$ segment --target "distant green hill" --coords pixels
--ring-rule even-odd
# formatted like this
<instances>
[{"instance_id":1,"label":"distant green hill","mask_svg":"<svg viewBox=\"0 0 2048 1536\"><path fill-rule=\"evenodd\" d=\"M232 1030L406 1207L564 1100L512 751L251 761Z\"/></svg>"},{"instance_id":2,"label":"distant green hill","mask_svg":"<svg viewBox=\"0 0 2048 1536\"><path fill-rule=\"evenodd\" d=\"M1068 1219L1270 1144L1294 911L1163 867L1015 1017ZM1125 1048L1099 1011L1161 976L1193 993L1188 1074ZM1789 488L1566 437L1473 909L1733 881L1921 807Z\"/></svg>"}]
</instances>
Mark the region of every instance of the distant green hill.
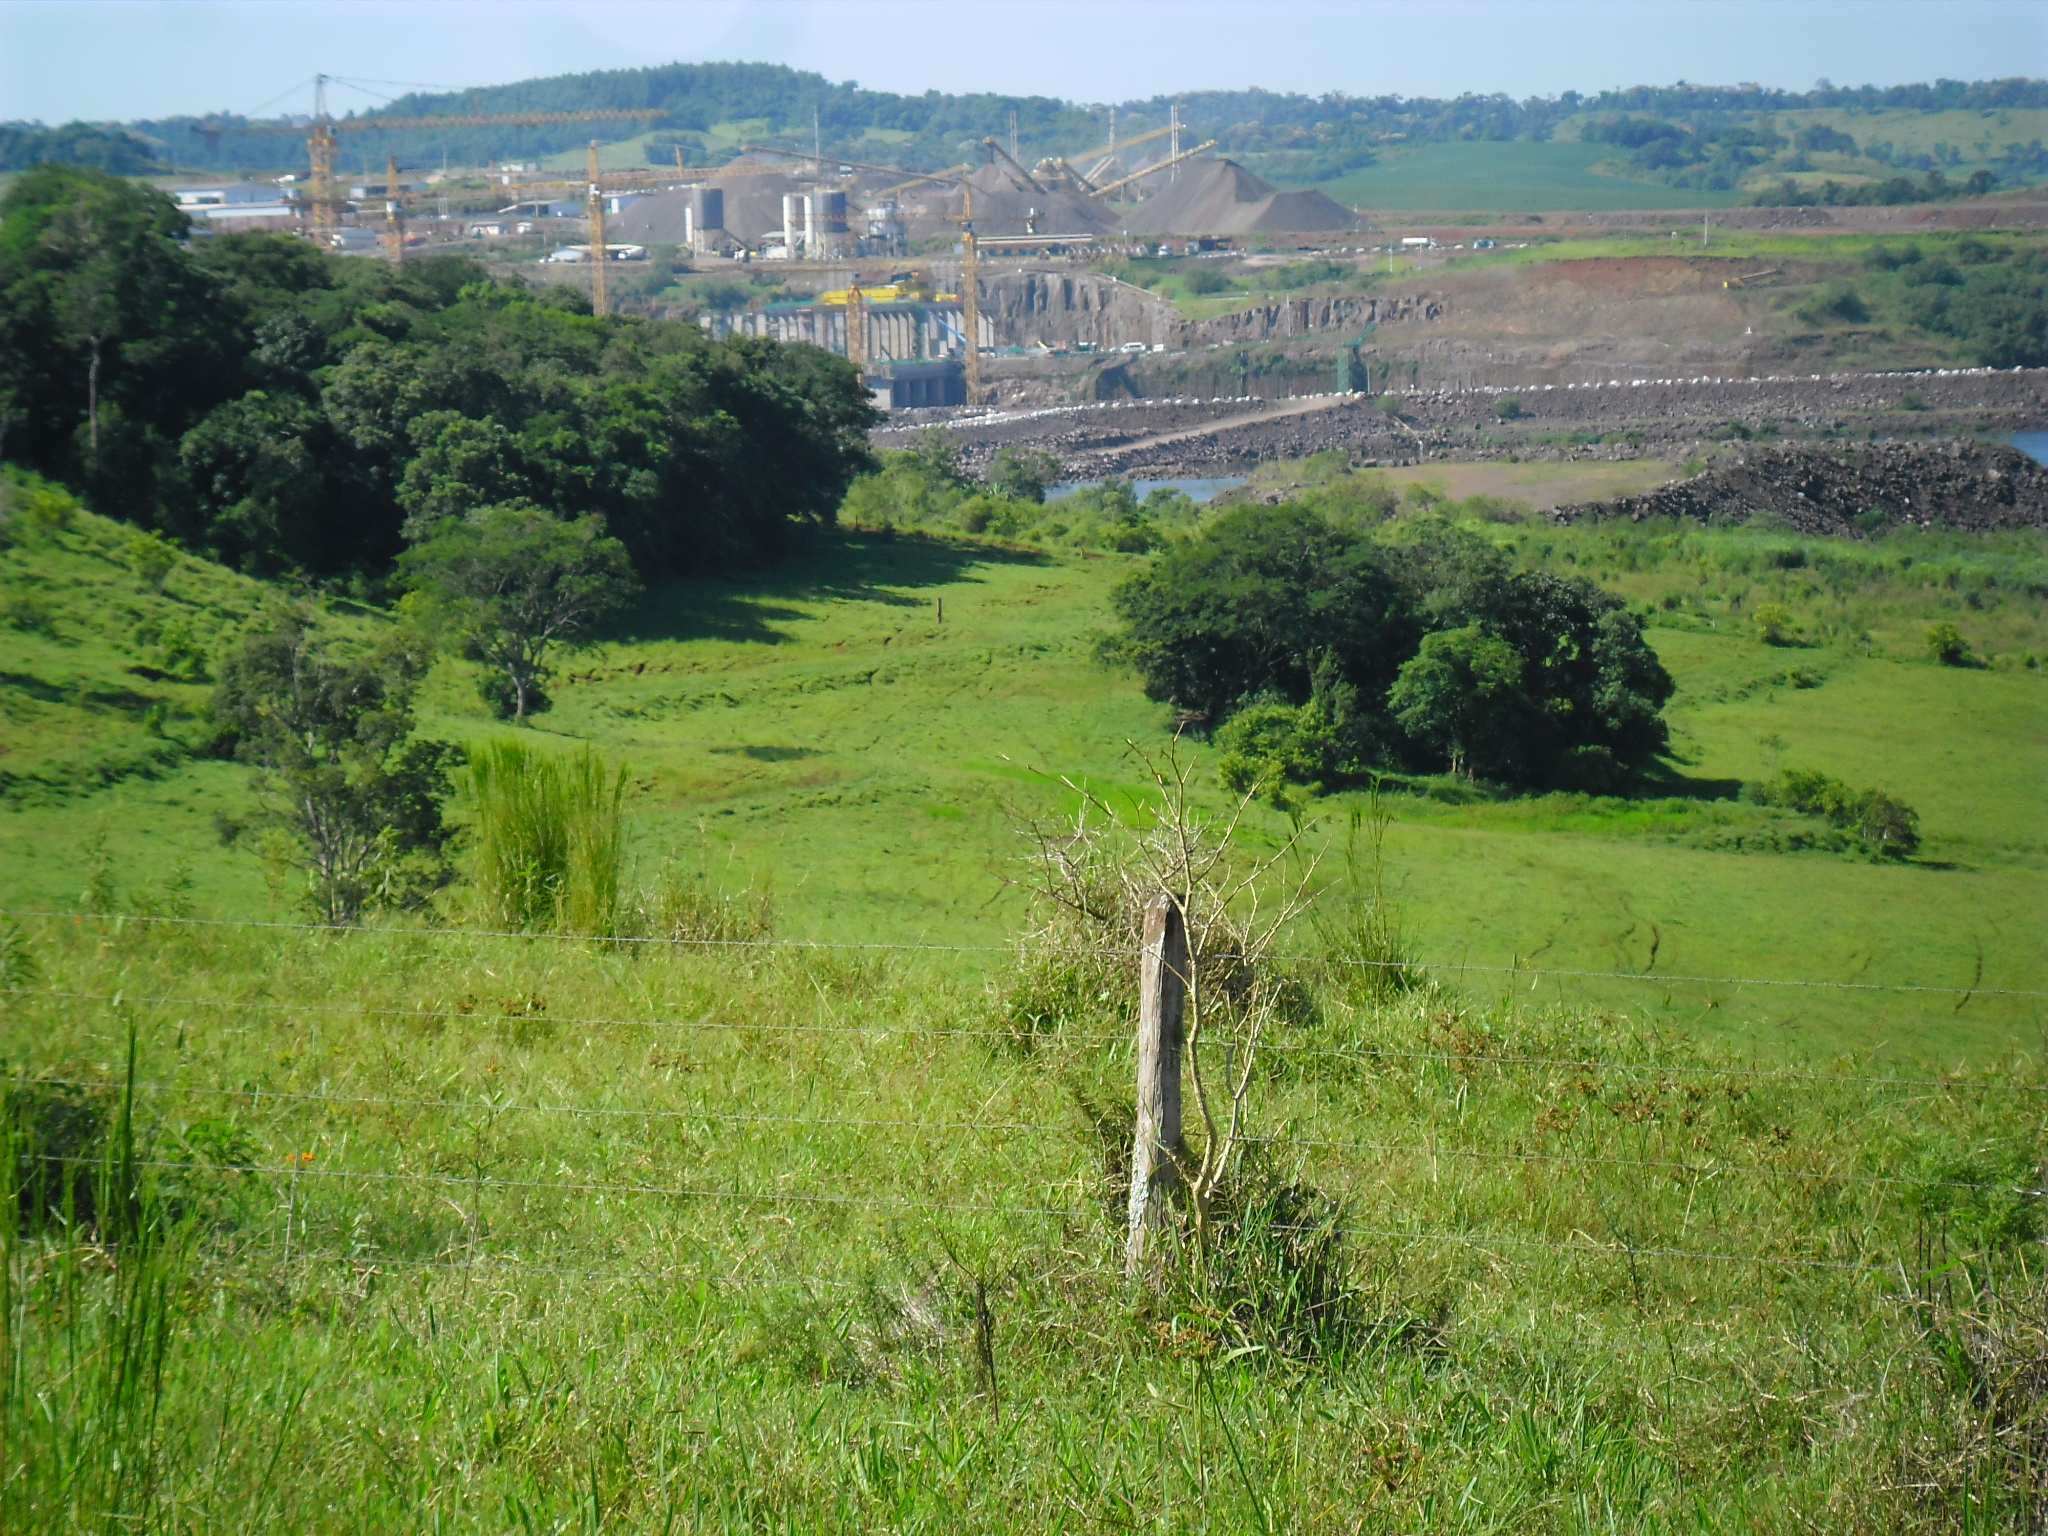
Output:
<instances>
[{"instance_id":1,"label":"distant green hill","mask_svg":"<svg viewBox=\"0 0 2048 1536\"><path fill-rule=\"evenodd\" d=\"M1163 127L1177 107L1189 142L1214 139L1222 151L1281 185L1328 183L1419 144L1544 143L1565 126L1624 112L1694 125L1742 122L1793 112L1904 116L1967 113L1991 118L2048 109L2048 83L2022 80L1786 91L1685 85L1530 98L1468 94L1456 98L1312 96L1255 89L1190 92L1120 103L1083 106L1042 95L892 93L777 65L746 63L675 64L520 81L471 91L411 94L370 115L436 116L660 108L662 121L393 133L351 132L344 141L341 166L348 173L380 165L388 153L416 163L543 157L581 148L593 134L605 143L641 138L647 160L671 165L678 143L701 162L725 159L742 139L809 151L816 142L829 154L929 170L973 158L985 137L1008 143L1014 127L1020 159L1081 155L1107 144L1114 111L1119 141ZM129 125L171 162L229 169L294 165L303 151L288 134L198 136L194 118L172 118ZM1994 134L1984 164L2007 152L2009 135ZM1653 206L1660 203L1587 202L1582 196L1573 207ZM1913 134L1888 129L1902 155ZM1956 134L1962 154L1973 153L1971 136ZM1483 183L1488 163L1481 159L1472 174Z\"/></svg>"}]
</instances>

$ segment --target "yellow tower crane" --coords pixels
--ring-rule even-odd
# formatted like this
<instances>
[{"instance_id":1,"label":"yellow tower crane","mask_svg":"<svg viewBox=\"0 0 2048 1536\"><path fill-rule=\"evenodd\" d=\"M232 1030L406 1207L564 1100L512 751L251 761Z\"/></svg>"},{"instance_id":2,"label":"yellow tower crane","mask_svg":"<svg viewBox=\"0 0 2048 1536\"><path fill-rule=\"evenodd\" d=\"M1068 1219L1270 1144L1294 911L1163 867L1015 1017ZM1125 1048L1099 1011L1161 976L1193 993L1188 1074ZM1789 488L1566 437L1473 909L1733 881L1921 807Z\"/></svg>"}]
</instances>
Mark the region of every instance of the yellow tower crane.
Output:
<instances>
[{"instance_id":1,"label":"yellow tower crane","mask_svg":"<svg viewBox=\"0 0 2048 1536\"><path fill-rule=\"evenodd\" d=\"M398 160L393 155L387 161L386 204L386 236L387 254L394 265L402 265L404 258L404 240L403 207L398 178Z\"/></svg>"},{"instance_id":2,"label":"yellow tower crane","mask_svg":"<svg viewBox=\"0 0 2048 1536\"><path fill-rule=\"evenodd\" d=\"M867 312L865 296L860 287L857 270L850 280L847 292L844 322L845 328L845 356L858 372L864 372L867 364Z\"/></svg>"},{"instance_id":3,"label":"yellow tower crane","mask_svg":"<svg viewBox=\"0 0 2048 1536\"><path fill-rule=\"evenodd\" d=\"M335 167L340 133L434 131L452 128L544 126L590 122L646 120L667 117L666 109L643 109L456 115L417 117L367 117L333 120L326 107L326 75L316 75L314 120L307 131L294 125L258 124L229 128L198 124L192 130L213 145L223 135L307 132L309 171L307 195L307 233L317 244L330 245L339 226L340 211L346 202L335 194Z\"/></svg>"},{"instance_id":4,"label":"yellow tower crane","mask_svg":"<svg viewBox=\"0 0 2048 1536\"><path fill-rule=\"evenodd\" d=\"M982 400L979 342L978 286L976 236L973 226L972 185L963 181L962 248L962 272L960 285L966 352L965 360L968 403L972 406L979 406Z\"/></svg>"}]
</instances>

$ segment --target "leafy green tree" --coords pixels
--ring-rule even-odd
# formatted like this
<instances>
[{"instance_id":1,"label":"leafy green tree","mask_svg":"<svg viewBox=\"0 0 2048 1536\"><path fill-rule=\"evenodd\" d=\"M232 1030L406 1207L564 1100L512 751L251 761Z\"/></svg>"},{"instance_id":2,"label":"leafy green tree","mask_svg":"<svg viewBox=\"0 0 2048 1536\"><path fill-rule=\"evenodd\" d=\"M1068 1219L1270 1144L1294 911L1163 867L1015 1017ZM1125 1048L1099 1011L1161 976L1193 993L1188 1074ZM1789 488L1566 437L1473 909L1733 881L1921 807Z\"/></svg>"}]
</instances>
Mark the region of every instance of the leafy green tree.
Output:
<instances>
[{"instance_id":1,"label":"leafy green tree","mask_svg":"<svg viewBox=\"0 0 2048 1536\"><path fill-rule=\"evenodd\" d=\"M1289 748L1297 762L1347 763L1346 776L1372 764L1436 767L1454 759L1463 770L1519 784L1608 789L1649 768L1670 744L1661 711L1676 688L1624 603L1586 581L1515 570L1487 540L1424 513L1373 529L1337 526L1307 507L1291 505L1237 508L1167 550L1115 593L1124 628L1109 648L1138 667L1149 693L1216 725L1254 701L1301 707L1323 696L1344 719L1338 755Z\"/></svg>"},{"instance_id":2,"label":"leafy green tree","mask_svg":"<svg viewBox=\"0 0 2048 1536\"><path fill-rule=\"evenodd\" d=\"M27 172L0 199L0 392L11 393L21 417L9 437L10 453L46 474L90 486L111 504L134 506L149 522L177 436L234 388L239 341L232 319L221 311L217 286L179 246L190 224L167 195L91 168L43 165Z\"/></svg>"},{"instance_id":3,"label":"leafy green tree","mask_svg":"<svg viewBox=\"0 0 2048 1536\"><path fill-rule=\"evenodd\" d=\"M991 462L988 480L994 491L1015 500L1042 505L1047 490L1061 479L1065 467L1058 456L1046 450L1012 444L998 451Z\"/></svg>"},{"instance_id":4,"label":"leafy green tree","mask_svg":"<svg viewBox=\"0 0 2048 1536\"><path fill-rule=\"evenodd\" d=\"M382 569L399 548L395 519L381 510L376 486L318 404L289 391L253 390L215 409L179 442L178 464L189 501L177 521L180 534L220 562L258 576Z\"/></svg>"},{"instance_id":5,"label":"leafy green tree","mask_svg":"<svg viewBox=\"0 0 2048 1536\"><path fill-rule=\"evenodd\" d=\"M1518 398L1513 396L1502 396L1497 400L1494 408L1496 416L1503 421L1519 420L1523 414L1523 408Z\"/></svg>"},{"instance_id":6,"label":"leafy green tree","mask_svg":"<svg viewBox=\"0 0 2048 1536\"><path fill-rule=\"evenodd\" d=\"M1505 641L1473 624L1425 635L1417 654L1403 665L1388 698L1390 710L1410 739L1446 759L1452 773L1510 780L1520 777L1525 739L1523 728L1533 710L1521 686L1524 668L1521 656Z\"/></svg>"},{"instance_id":7,"label":"leafy green tree","mask_svg":"<svg viewBox=\"0 0 2048 1536\"><path fill-rule=\"evenodd\" d=\"M531 506L507 505L482 509L468 518L444 520L429 537L400 556L399 577L459 638L464 655L488 668L480 689L501 716L518 719L549 706L544 685L550 674L549 651L576 641L595 620L632 602L640 587L624 544L604 535L604 520L595 514L565 522Z\"/></svg>"},{"instance_id":8,"label":"leafy green tree","mask_svg":"<svg viewBox=\"0 0 2048 1536\"><path fill-rule=\"evenodd\" d=\"M1364 699L1381 699L1420 629L1375 546L1302 507L1240 507L1226 512L1197 536L1169 544L1150 567L1124 581L1112 599L1125 627L1117 648L1142 673L1147 693L1218 725L1241 704L1264 694L1295 705L1309 701L1317 668L1327 655Z\"/></svg>"},{"instance_id":9,"label":"leafy green tree","mask_svg":"<svg viewBox=\"0 0 2048 1536\"><path fill-rule=\"evenodd\" d=\"M349 658L324 645L302 619L294 617L248 639L224 664L212 707L217 722L235 736L237 757L258 766L273 813L298 850L312 909L325 922L350 925L368 905L416 902L446 877L444 851L450 832L440 813L459 750L444 742L410 739L414 724L411 701L431 654L416 636L401 633L371 654Z\"/></svg>"}]
</instances>

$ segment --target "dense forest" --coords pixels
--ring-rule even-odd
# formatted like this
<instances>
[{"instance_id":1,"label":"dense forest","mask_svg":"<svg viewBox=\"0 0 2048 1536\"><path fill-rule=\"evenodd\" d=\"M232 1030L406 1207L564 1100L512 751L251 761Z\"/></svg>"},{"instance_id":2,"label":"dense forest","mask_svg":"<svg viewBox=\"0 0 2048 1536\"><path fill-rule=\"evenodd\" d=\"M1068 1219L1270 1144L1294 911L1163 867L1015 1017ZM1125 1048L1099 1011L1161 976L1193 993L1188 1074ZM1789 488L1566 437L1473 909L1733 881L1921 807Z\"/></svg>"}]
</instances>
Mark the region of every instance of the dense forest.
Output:
<instances>
[{"instance_id":1,"label":"dense forest","mask_svg":"<svg viewBox=\"0 0 2048 1536\"><path fill-rule=\"evenodd\" d=\"M690 324L594 316L580 293L496 283L466 257L428 257L403 266L331 257L288 235L241 234L186 245L187 220L162 193L92 169L46 166L23 175L0 203L0 456L75 487L96 506L252 574L382 580L406 545L431 537L441 523L494 506L543 511L561 520L600 516L644 575L754 563L774 555L796 524L832 517L849 482L869 464L864 433L875 418L851 367L820 349L741 338L715 343Z\"/></svg>"},{"instance_id":2,"label":"dense forest","mask_svg":"<svg viewBox=\"0 0 2048 1536\"><path fill-rule=\"evenodd\" d=\"M407 95L368 116L660 108L665 112L649 155L670 164L675 144L702 153L714 124L746 124L755 137L810 148L815 128L828 152L928 169L957 162L985 136L1008 137L1013 113L1019 142L1028 157L1079 154L1106 145L1114 109L1120 138L1165 125L1175 104L1189 132L1277 180L1315 181L1368 165L1386 142L1546 138L1581 113L1646 115L1690 128L1720 129L1755 114L1817 109L1987 111L2048 107L2048 83L2023 79L1788 91L1684 84L1517 100L1502 94L1469 94L1453 98L1298 94L1263 90L1201 91L1108 105L993 93L901 95L772 64L680 64L529 80L463 92ZM139 155L190 167L265 168L278 164L285 141L269 135L201 137L198 119L180 117L129 124L125 133L73 124L53 131L26 124L0 130L0 169L18 169L44 158L126 171ZM552 127L349 135L343 169L381 164L386 155L438 162L444 151L457 163L559 152L581 146L591 130L578 124ZM605 127L604 137L629 138L642 127L624 124ZM226 114L206 121L209 127L241 127L246 119ZM1930 170L1912 155L1900 155L1899 169Z\"/></svg>"}]
</instances>

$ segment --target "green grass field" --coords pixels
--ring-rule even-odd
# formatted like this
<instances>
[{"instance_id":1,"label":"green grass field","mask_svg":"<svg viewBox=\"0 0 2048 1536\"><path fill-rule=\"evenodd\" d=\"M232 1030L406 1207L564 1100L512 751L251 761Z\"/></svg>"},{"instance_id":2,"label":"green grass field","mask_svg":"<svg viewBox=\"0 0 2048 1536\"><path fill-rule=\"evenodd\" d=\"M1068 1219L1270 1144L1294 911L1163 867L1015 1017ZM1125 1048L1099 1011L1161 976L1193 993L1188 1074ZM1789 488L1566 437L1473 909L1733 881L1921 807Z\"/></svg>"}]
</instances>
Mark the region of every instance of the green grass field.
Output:
<instances>
[{"instance_id":1,"label":"green grass field","mask_svg":"<svg viewBox=\"0 0 2048 1536\"><path fill-rule=\"evenodd\" d=\"M1382 150L1379 162L1318 186L1341 204L1366 210L1495 211L1511 213L1572 210L1728 207L1743 200L1738 194L1675 188L1598 173L1591 168L1614 154L1610 146L1558 142L1476 141L1437 143Z\"/></svg>"},{"instance_id":2,"label":"green grass field","mask_svg":"<svg viewBox=\"0 0 2048 1536\"><path fill-rule=\"evenodd\" d=\"M84 1116L134 1128L124 1161L163 1235L111 1249L8 1223L0 1500L10 1530L851 1532L858 1531L1512 1532L2006 1529L2023 1515L2026 1463L1982 1423L1962 1363L1983 1360L1987 1392L2017 1405L2038 1333L2035 1069L1894 1083L1847 1057L1794 1076L1635 1021L1516 1001L1474 1008L1433 992L1372 1006L1324 992L1324 1022L1269 1057L1251 1111L1265 1150L1236 1186L1261 1216L1234 1220L1204 1277L1128 1287L1118 1273L1120 1131L1083 1108L1129 1101L1128 999L1113 995L1020 1044L976 987L913 957L804 952L741 956L437 934L313 936L73 922L33 925L11 950L6 1032L16 1117L59 1102L80 1151Z\"/></svg>"},{"instance_id":3,"label":"green grass field","mask_svg":"<svg viewBox=\"0 0 2048 1536\"><path fill-rule=\"evenodd\" d=\"M1125 742L1163 743L1168 713L1093 654L1110 591L1135 558L836 528L769 576L669 584L569 668L528 740L630 763L636 887L672 860L726 892L772 893L779 937L853 947L732 948L487 934L460 922L343 934L186 920L296 920L289 876L260 857L247 769L202 756L205 635L255 623L278 594L188 558L161 572L121 525L82 513L6 524L0 905L59 914L0 921L1 1166L89 1173L70 1203L0 1199L0 1526L9 1530L689 1532L1939 1532L2021 1529L2039 1504L2041 1001L1988 990L2041 986L2042 540L1908 535L1848 546L1774 531L1475 523L1545 568L1581 570L1661 615L1651 636L1681 684L1672 799L1393 795L1387 893L1426 976L1376 994L1310 929L1246 1103L1256 1150L1229 1184L1211 1257L1140 1286L1120 1274L1134 989L1122 959L1028 950L1022 818L1072 809L1049 772L1141 797ZM1926 849L1906 866L1706 847L1762 813L1707 794L1784 764L1885 784L1921 808ZM428 681L422 727L472 744L499 734L452 662ZM1920 626L1950 617L1989 665L1953 670L1918 659ZM1686 983L1694 975L1936 985L1932 994ZM1747 617L1765 600L1794 607L1801 645L1765 647ZM343 635L384 621L337 599L320 622ZM1259 810L1245 839L1267 848L1284 823Z\"/></svg>"},{"instance_id":4,"label":"green grass field","mask_svg":"<svg viewBox=\"0 0 2048 1536\"><path fill-rule=\"evenodd\" d=\"M1930 1053L1974 1060L2038 1043L2042 1000L1996 994L2041 985L2044 853L2038 811L2048 647L2028 540L1997 547L1919 534L1781 570L1765 558L1787 541L1771 532L1684 537L1507 529L1525 558L1590 574L1663 615L1650 634L1681 686L1672 708L1682 798L1643 814L1620 802L1397 800L1393 875L1416 953L1483 994L1532 986L1793 1050ZM1005 549L971 540L837 531L775 574L742 582L682 582L656 590L620 635L573 659L533 737L568 748L584 740L633 770L632 828L640 884L676 860L735 888L769 889L791 937L1003 946L1022 924L1019 823L1064 804L1059 774L1122 792L1139 782L1126 743L1163 744L1169 712L1093 655L1112 589L1135 557ZM0 817L7 904L39 909L75 906L95 867L134 903L161 910L173 878L206 915L289 917L291 904L258 854L245 769L178 753L199 731L200 685L137 677L157 607L249 614L256 589L189 561L150 595L127 568L117 527L84 517L51 546L4 556L15 607L46 616L42 632L9 631L8 802ZM1900 794L1922 813L1927 846L1908 866L1719 850L1751 813L1726 798L1736 784L1783 767L1815 768ZM499 732L452 661L429 681L422 728L472 742ZM1925 623L1951 616L1993 666L1941 669L1918 655ZM1765 600L1787 602L1810 637L1802 649L1761 645L1743 614ZM1934 994L1726 985L1686 977L1920 985ZM1505 974L1527 968L1648 974L1641 981ZM1327 825L1342 824L1342 797L1323 805Z\"/></svg>"}]
</instances>

